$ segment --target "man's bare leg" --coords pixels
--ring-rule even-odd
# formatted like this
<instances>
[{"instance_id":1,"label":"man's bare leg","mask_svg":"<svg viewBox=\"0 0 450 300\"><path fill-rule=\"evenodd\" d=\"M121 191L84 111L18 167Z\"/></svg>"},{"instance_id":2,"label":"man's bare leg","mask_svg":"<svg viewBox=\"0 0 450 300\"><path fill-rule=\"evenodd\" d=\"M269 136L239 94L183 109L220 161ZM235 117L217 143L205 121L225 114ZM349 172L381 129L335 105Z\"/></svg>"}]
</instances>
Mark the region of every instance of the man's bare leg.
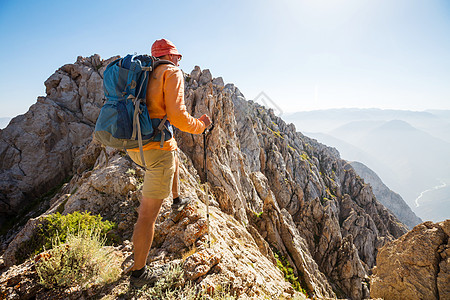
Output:
<instances>
[{"instance_id":1,"label":"man's bare leg","mask_svg":"<svg viewBox=\"0 0 450 300\"><path fill-rule=\"evenodd\" d=\"M146 264L147 257L153 240L155 223L163 201L163 199L157 199L142 197L141 203L139 208L139 212L138 219L135 225L133 234L134 256L134 264L130 271L142 269Z\"/></svg>"}]
</instances>

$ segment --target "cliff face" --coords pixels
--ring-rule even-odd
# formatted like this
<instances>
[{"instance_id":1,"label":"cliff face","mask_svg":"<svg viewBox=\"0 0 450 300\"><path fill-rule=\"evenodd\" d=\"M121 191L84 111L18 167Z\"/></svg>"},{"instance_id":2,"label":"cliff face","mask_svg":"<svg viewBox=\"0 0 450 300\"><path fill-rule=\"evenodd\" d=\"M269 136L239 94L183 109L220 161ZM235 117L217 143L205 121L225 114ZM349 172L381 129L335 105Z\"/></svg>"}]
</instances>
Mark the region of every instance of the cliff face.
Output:
<instances>
[{"instance_id":1,"label":"cliff face","mask_svg":"<svg viewBox=\"0 0 450 300\"><path fill-rule=\"evenodd\" d=\"M295 273L304 279L306 291L319 297L345 297L361 299L369 296L368 272L374 266L377 252L380 247L406 233L406 228L375 198L369 185L359 178L348 163L340 159L336 150L325 146L297 132L292 124L287 124L271 111L246 100L233 84L224 85L221 78L213 78L209 71L196 67L186 80L186 103L189 110L195 117L207 112L216 126L209 136L207 144L208 162L204 167L202 137L176 131L180 149L178 154L182 163L181 187L183 195L191 198L193 202L181 212L172 211L167 198L158 222L154 245L150 254L149 261L168 261L178 259L180 254L194 244L198 250L198 257L185 264L185 271L189 279L204 285L217 283L219 278L232 282L232 288L244 297L257 297L259 292L274 297L291 295L295 293L276 267L274 250L285 257L293 267ZM78 210L89 210L117 223L119 236L130 240L138 206L139 184L144 172L119 151L108 149L110 160L107 165L99 146L91 140L94 123L102 102L101 75L108 62L94 56L63 67L46 81L47 97L40 98L26 115L15 118L1 134L1 189L4 204L23 203L33 195L38 195L68 175L74 176L51 201L47 214L57 211L68 213ZM40 217L29 221L21 232L5 242L4 263L9 266L16 263L14 254L18 246L30 237ZM204 194L201 183L207 167L211 194L211 230L213 245L210 250L202 246L206 238ZM26 146L35 138L34 147ZM34 122L35 116L40 116L41 122ZM47 124L53 120L59 120L51 126Z\"/></svg>"},{"instance_id":2,"label":"cliff face","mask_svg":"<svg viewBox=\"0 0 450 300\"><path fill-rule=\"evenodd\" d=\"M415 215L415 214L402 198L400 195L394 192L387 187L378 176L378 175L362 163L354 161L350 163L357 173L359 175L363 178L365 182L369 183L372 187L374 194L381 203L393 213L397 216L400 221L406 225L411 229L415 226L423 222L420 218Z\"/></svg>"}]
</instances>

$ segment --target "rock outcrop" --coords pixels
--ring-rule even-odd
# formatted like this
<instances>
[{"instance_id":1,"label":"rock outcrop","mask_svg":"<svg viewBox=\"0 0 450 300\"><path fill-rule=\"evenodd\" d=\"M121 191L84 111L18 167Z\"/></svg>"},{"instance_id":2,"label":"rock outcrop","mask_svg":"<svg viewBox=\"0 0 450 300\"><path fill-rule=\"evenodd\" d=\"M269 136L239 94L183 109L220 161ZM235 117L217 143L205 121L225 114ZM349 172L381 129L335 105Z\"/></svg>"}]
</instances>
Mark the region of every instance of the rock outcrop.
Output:
<instances>
[{"instance_id":1,"label":"rock outcrop","mask_svg":"<svg viewBox=\"0 0 450 300\"><path fill-rule=\"evenodd\" d=\"M0 132L0 226L8 216L15 215L25 206L31 203L54 187L65 181L68 177L85 167L79 159L90 139L99 112L103 102L102 74L107 65L113 58L104 61L97 55L88 58L78 57L77 63L64 65L45 81L47 96L38 98L36 103L32 105L27 113L13 118L7 127Z\"/></svg>"},{"instance_id":2,"label":"rock outcrop","mask_svg":"<svg viewBox=\"0 0 450 300\"><path fill-rule=\"evenodd\" d=\"M249 222L270 245L283 253L301 273L309 275L309 288L318 296L335 297L337 291L339 295L359 299L368 296L368 270L374 266L377 249L387 242L399 237L408 230L375 199L370 187L361 180L347 162L341 160L336 150L325 146L296 132L293 124L287 125L270 110L246 100L237 88L231 84L224 86L204 81L210 77L209 71L196 68L191 74L187 84L186 97L188 109L196 115L211 114L216 125L207 144L210 159L207 166L210 180L214 187L220 187L228 196L222 202L221 208L229 212L242 222ZM202 176L202 138L179 132L178 136L180 148L190 157ZM217 198L221 197L222 193L217 193Z\"/></svg>"},{"instance_id":3,"label":"rock outcrop","mask_svg":"<svg viewBox=\"0 0 450 300\"><path fill-rule=\"evenodd\" d=\"M363 299L369 296L369 271L375 264L375 259L379 248L407 232L406 227L382 205L377 201L370 186L364 183L347 162L340 159L337 151L305 136L276 116L272 111L246 100L233 84L224 85L222 78L214 78L209 71L196 67L186 81L186 105L190 113L197 117L205 113L210 115L216 126L207 139L207 165L203 165L203 136L176 132L180 151L182 193L194 201L179 213L170 209L170 200L166 200L158 220L154 244L149 257L150 261L166 262L179 259L179 255L195 245L198 254L186 259L185 272L188 279L202 285L213 285L222 280L232 281L232 289L244 298L265 295L270 297L289 296L295 293L276 267L275 252L285 257L309 294L319 298L347 297L353 299ZM79 210L88 210L118 224L117 232L124 240L130 239L136 216L143 171L132 163L121 151L108 149L109 164L98 144L91 141L93 125L101 103L101 81L102 69L108 63L95 56L63 67L47 80L47 96L33 108L41 114L47 111L47 105L56 111L43 120L53 120L54 114L65 113L59 120L65 124L49 128L43 123L37 127L26 129L33 135L40 131L45 137L53 130L59 132L72 123L86 128L78 144L57 137L45 150L47 157L57 156L61 149L65 149L64 166L51 164L44 167L62 174L56 177L50 172L43 172L41 181L33 181L18 169L38 167L31 162L29 167L21 157L32 157L33 149L17 147L21 137L17 135L14 143L4 142L6 134L2 133L2 154L14 158L9 167L2 167L4 178L26 184L15 189L17 199L27 199L22 191L38 194L66 175L74 176L50 202L50 207L44 215L58 211L64 214ZM26 241L43 216L31 220L9 245L3 255L4 263L15 264L15 249ZM205 196L202 184L207 169L211 193L211 232L213 247L206 249ZM34 120L31 113L26 117L17 117L5 131L13 132ZM85 81L80 68L91 74Z\"/></svg>"},{"instance_id":4,"label":"rock outcrop","mask_svg":"<svg viewBox=\"0 0 450 300\"><path fill-rule=\"evenodd\" d=\"M417 226L405 235L381 248L377 257L377 265L374 269L374 274L371 280L371 296L375 298L392 299L450 299L450 243L449 239L450 233L450 219L440 223L434 224L431 222L426 222Z\"/></svg>"},{"instance_id":5,"label":"rock outcrop","mask_svg":"<svg viewBox=\"0 0 450 300\"><path fill-rule=\"evenodd\" d=\"M423 222L411 209L406 203L400 195L394 192L387 187L382 181L376 173L363 164L359 162L354 161L350 163L357 173L357 174L363 178L365 182L370 184L372 186L373 192L379 202L380 202L393 213L394 213L401 222L406 225L411 229L415 226Z\"/></svg>"},{"instance_id":6,"label":"rock outcrop","mask_svg":"<svg viewBox=\"0 0 450 300\"><path fill-rule=\"evenodd\" d=\"M264 245L264 241L253 237L242 223L221 211L218 203L211 199L210 216L210 226L211 248L207 248L206 208L204 202L205 194L197 174L189 159L180 152L180 159L183 163L180 170L180 182L184 197L190 198L191 202L181 210L172 210L170 198L165 200L157 221L153 246L149 256L149 263L158 265L170 262L182 264L186 279L197 283L208 290L224 283L230 284L235 293L244 297L268 297L274 299L281 297L290 298L297 293L285 279L274 263L273 258L260 250L260 245ZM62 191L52 199L52 206L46 214L59 211L63 214L71 213L77 210L87 210L113 221L118 224L117 235L131 240L132 229L137 217L136 209L139 205L140 184L143 179L143 170L120 152L110 149L108 153L110 159L107 165L103 153L99 156L94 170L86 171L81 175L76 175ZM0 275L0 294L42 298L43 290L39 286L29 261ZM36 224L42 217L28 222L34 226L27 226L10 245L3 258L7 262L15 262L14 249L27 240L25 232L31 233L36 228ZM124 246L116 249L123 261L131 254L127 241ZM65 296L69 299L78 299L84 293L69 291ZM23 281L24 285L14 286ZM95 147L94 141L89 147ZM129 278L125 284L129 286Z\"/></svg>"}]
</instances>

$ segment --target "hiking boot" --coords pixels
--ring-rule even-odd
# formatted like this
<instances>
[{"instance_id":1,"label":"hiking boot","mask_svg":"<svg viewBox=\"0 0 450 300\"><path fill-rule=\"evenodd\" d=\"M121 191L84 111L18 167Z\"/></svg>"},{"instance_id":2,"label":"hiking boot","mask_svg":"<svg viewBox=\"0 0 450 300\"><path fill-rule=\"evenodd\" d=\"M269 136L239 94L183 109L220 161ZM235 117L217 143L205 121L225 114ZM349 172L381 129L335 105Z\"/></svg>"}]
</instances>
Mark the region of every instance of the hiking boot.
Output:
<instances>
[{"instance_id":1,"label":"hiking boot","mask_svg":"<svg viewBox=\"0 0 450 300\"><path fill-rule=\"evenodd\" d=\"M131 275L130 280L133 285L140 288L144 286L145 285L149 286L153 286L162 276L167 270L169 266L165 265L164 265L158 268L154 268L150 269L147 265L145 267L139 270L137 270L131 271Z\"/></svg>"},{"instance_id":2,"label":"hiking boot","mask_svg":"<svg viewBox=\"0 0 450 300\"><path fill-rule=\"evenodd\" d=\"M190 202L190 198L183 198L177 197L173 199L173 202L172 207L175 208L184 206Z\"/></svg>"}]
</instances>

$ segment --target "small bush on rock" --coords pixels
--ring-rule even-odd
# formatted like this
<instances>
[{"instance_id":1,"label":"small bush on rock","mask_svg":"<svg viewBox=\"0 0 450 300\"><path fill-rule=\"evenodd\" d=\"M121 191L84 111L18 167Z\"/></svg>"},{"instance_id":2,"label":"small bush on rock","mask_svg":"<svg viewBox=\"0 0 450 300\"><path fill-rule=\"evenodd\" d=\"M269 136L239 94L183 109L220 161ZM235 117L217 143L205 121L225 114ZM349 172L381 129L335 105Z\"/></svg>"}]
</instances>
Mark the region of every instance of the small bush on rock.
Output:
<instances>
[{"instance_id":1,"label":"small bush on rock","mask_svg":"<svg viewBox=\"0 0 450 300\"><path fill-rule=\"evenodd\" d=\"M295 290L307 295L306 289L302 287L306 286L306 284L300 273L300 277L295 276L294 271L288 260L283 256L274 248L272 248L277 264L277 266L282 272L284 276L286 281L290 282Z\"/></svg>"},{"instance_id":2,"label":"small bush on rock","mask_svg":"<svg viewBox=\"0 0 450 300\"><path fill-rule=\"evenodd\" d=\"M77 211L71 214L61 215L59 212L45 217L42 223L38 225L36 232L30 240L22 244L18 249L15 254L17 261L21 263L31 256L52 248L54 241L57 240L61 243L65 243L69 234L75 235L81 232L95 229L99 230L101 234L105 235L106 234L116 227L116 224L107 220L103 221L101 215L91 215L90 212L85 212L81 213ZM107 245L112 243L112 238L106 240Z\"/></svg>"},{"instance_id":3,"label":"small bush on rock","mask_svg":"<svg viewBox=\"0 0 450 300\"><path fill-rule=\"evenodd\" d=\"M111 282L119 278L121 273L120 262L116 255L114 255L112 248L104 247L106 239L99 229L81 231L76 234L69 233L64 244L57 236L53 243L52 249L39 255L36 259L36 271L40 279L40 283L48 288L78 286L87 287L94 284L102 284Z\"/></svg>"}]
</instances>

